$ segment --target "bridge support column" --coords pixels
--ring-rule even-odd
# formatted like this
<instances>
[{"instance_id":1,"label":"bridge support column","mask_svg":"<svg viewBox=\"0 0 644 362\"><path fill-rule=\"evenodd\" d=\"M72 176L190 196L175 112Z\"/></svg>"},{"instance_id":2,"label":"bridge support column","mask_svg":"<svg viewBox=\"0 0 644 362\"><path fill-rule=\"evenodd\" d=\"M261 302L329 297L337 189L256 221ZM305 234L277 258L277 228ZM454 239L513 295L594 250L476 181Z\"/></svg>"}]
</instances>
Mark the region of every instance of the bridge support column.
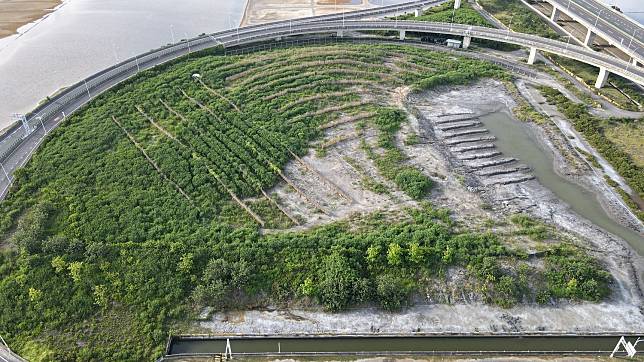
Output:
<instances>
[{"instance_id":1,"label":"bridge support column","mask_svg":"<svg viewBox=\"0 0 644 362\"><path fill-rule=\"evenodd\" d=\"M593 42L595 38L596 34L590 30L589 28L585 37L584 43L586 46L590 46Z\"/></svg>"},{"instance_id":2,"label":"bridge support column","mask_svg":"<svg viewBox=\"0 0 644 362\"><path fill-rule=\"evenodd\" d=\"M339 38L343 37L343 30L338 30L337 33L337 37L341 37Z\"/></svg>"},{"instance_id":3,"label":"bridge support column","mask_svg":"<svg viewBox=\"0 0 644 362\"><path fill-rule=\"evenodd\" d=\"M553 7L553 11L552 11L550 19L554 22L558 22L557 21L559 18L561 12L560 11L557 7Z\"/></svg>"},{"instance_id":4,"label":"bridge support column","mask_svg":"<svg viewBox=\"0 0 644 362\"><path fill-rule=\"evenodd\" d=\"M636 58L632 58L631 61L632 65L634 66L638 66L638 60Z\"/></svg>"},{"instance_id":5,"label":"bridge support column","mask_svg":"<svg viewBox=\"0 0 644 362\"><path fill-rule=\"evenodd\" d=\"M470 45L471 41L471 37L469 36L464 36L463 38L462 47L463 49L467 49Z\"/></svg>"},{"instance_id":6,"label":"bridge support column","mask_svg":"<svg viewBox=\"0 0 644 362\"><path fill-rule=\"evenodd\" d=\"M404 30L400 30L399 37L400 40L405 40L406 35L406 31Z\"/></svg>"},{"instance_id":7,"label":"bridge support column","mask_svg":"<svg viewBox=\"0 0 644 362\"><path fill-rule=\"evenodd\" d=\"M600 66L600 70L595 84L595 88L599 89L603 87L606 83L609 75L610 74L606 68Z\"/></svg>"},{"instance_id":8,"label":"bridge support column","mask_svg":"<svg viewBox=\"0 0 644 362\"><path fill-rule=\"evenodd\" d=\"M536 58L537 50L536 48L532 47L531 46L527 64L531 64L530 65L534 64Z\"/></svg>"},{"instance_id":9,"label":"bridge support column","mask_svg":"<svg viewBox=\"0 0 644 362\"><path fill-rule=\"evenodd\" d=\"M461 5L461 0L455 0L454 5L454 9L459 9Z\"/></svg>"},{"instance_id":10,"label":"bridge support column","mask_svg":"<svg viewBox=\"0 0 644 362\"><path fill-rule=\"evenodd\" d=\"M420 8L416 9L415 10L415 17L418 17L422 15L422 9Z\"/></svg>"}]
</instances>

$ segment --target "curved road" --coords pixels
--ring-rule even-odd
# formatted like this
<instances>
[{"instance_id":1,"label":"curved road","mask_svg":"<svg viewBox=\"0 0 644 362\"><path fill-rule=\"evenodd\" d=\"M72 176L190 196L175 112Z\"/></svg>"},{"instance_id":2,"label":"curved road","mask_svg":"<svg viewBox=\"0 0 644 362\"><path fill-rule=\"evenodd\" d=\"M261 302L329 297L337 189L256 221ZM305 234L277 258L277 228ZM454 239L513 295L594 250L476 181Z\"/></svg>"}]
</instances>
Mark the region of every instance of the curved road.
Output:
<instances>
[{"instance_id":1,"label":"curved road","mask_svg":"<svg viewBox=\"0 0 644 362\"><path fill-rule=\"evenodd\" d=\"M219 46L230 47L266 41L295 35L336 33L348 31L379 30L407 31L465 36L514 44L557 54L597 66L644 85L644 70L629 63L582 47L532 35L505 31L497 29L456 24L387 20L346 20L351 17L374 16L401 11L402 5L382 9L378 8L354 13L309 18L296 21L287 21L224 31L191 39L152 51L130 59L96 74L68 88L35 109L29 116L29 123L35 130L25 137L23 128L15 127L4 139L3 145L11 145L10 150L0 150L0 161L3 161L4 170L0 169L0 200L5 196L11 181L11 174L25 163L44 138L45 134L55 127L68 115L104 91L139 72L195 51L203 50ZM440 1L417 1L406 4L406 9L414 9L424 5L440 3Z\"/></svg>"}]
</instances>

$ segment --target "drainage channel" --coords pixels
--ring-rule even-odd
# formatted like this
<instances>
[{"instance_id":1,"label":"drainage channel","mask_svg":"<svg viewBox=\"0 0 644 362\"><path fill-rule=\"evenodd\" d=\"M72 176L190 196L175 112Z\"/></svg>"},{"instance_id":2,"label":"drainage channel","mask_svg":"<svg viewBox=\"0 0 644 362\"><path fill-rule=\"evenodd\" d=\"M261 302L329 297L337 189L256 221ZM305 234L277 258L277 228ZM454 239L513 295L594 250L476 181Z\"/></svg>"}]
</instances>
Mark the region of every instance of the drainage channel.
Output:
<instances>
[{"instance_id":1,"label":"drainage channel","mask_svg":"<svg viewBox=\"0 0 644 362\"><path fill-rule=\"evenodd\" d=\"M521 336L516 335L496 336L447 335L431 336L383 336L358 335L354 336L308 336L304 337L286 336L174 336L169 339L165 357L221 355L225 355L229 341L231 355L252 356L280 356L349 355L559 355L568 354L591 355L606 355L611 353L621 338L617 335L593 335L579 336L575 335ZM627 337L626 341L635 344L637 337Z\"/></svg>"}]
</instances>

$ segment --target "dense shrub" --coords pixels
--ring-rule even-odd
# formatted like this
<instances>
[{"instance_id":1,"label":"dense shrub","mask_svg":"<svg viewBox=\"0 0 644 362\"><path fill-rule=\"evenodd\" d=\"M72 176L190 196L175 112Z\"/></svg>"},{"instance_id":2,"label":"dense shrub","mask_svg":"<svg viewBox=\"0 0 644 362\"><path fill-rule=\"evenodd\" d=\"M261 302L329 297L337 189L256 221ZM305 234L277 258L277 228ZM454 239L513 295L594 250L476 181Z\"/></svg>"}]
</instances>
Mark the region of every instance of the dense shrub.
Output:
<instances>
[{"instance_id":1,"label":"dense shrub","mask_svg":"<svg viewBox=\"0 0 644 362\"><path fill-rule=\"evenodd\" d=\"M326 60L345 57L371 63L370 71L353 76L389 87L401 85L403 81L387 78L382 63L383 55L405 53L431 72L403 77L409 85L460 69L467 79L505 74L496 66L469 59L461 59L413 48L369 46L289 49L240 57L200 54L146 71L102 94L52 132L24 169L19 170L8 198L0 203L0 234L14 243L0 251L0 333L16 350L35 360L151 360L162 353L168 333L186 330L186 323L207 305L221 309L268 305L286 305L301 298L316 301L332 312L365 303L377 303L392 311L405 305L423 277L440 275L448 268L471 268L473 277L494 287L502 279L498 294L507 295L512 287L506 271L492 270L494 258L516 258L519 254L505 248L496 234L456 231L448 210L422 203L391 218L378 213L305 231L260 234L258 223L231 196L247 199L249 208L265 217L270 226L291 225L269 201L255 198L281 180L278 171L296 154L303 154L321 133L319 127L337 118L339 112L315 114L325 103L311 102L289 109L289 116L274 111L312 94L341 90L336 82L356 67L332 64L301 67L307 57ZM383 175L393 181L401 173L399 185L411 196L420 199L431 183L405 162L405 155L397 147L396 134L406 117L404 112L369 104L342 111L371 110L377 115L364 124L379 131L378 144L366 148ZM572 283L566 295L580 298L603 296L606 280L595 275L585 279L587 271L581 264L564 268L572 255L561 255L551 262L553 291L562 283ZM231 75L254 72L253 80L230 80ZM191 78L196 72L201 73L203 85ZM292 87L316 85L296 93ZM204 84L227 97L216 96ZM440 83L460 80L441 77Z\"/></svg>"},{"instance_id":2,"label":"dense shrub","mask_svg":"<svg viewBox=\"0 0 644 362\"><path fill-rule=\"evenodd\" d=\"M432 184L431 180L425 175L417 169L407 167L398 171L398 173L394 180L397 186L413 199L419 200L423 198L428 190L431 188Z\"/></svg>"}]
</instances>

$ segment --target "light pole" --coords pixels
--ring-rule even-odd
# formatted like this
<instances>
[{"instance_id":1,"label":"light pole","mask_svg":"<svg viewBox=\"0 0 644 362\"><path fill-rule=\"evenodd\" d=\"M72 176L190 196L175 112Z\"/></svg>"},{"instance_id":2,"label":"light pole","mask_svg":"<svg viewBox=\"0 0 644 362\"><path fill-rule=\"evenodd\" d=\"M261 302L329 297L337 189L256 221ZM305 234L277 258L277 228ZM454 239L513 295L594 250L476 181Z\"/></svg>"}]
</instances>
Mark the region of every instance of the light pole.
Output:
<instances>
[{"instance_id":1,"label":"light pole","mask_svg":"<svg viewBox=\"0 0 644 362\"><path fill-rule=\"evenodd\" d=\"M10 183L11 181L11 179L8 174L2 163L0 163L0 167L1 167L3 171L5 176Z\"/></svg>"},{"instance_id":2,"label":"light pole","mask_svg":"<svg viewBox=\"0 0 644 362\"><path fill-rule=\"evenodd\" d=\"M602 8L599 12L596 19L594 26L595 28L597 25L599 17L603 11L604 9Z\"/></svg>"},{"instance_id":3,"label":"light pole","mask_svg":"<svg viewBox=\"0 0 644 362\"><path fill-rule=\"evenodd\" d=\"M38 116L40 117L37 117L39 120L45 133L45 136L48 132L47 129L46 129L42 119L42 117Z\"/></svg>"},{"instance_id":4,"label":"light pole","mask_svg":"<svg viewBox=\"0 0 644 362\"><path fill-rule=\"evenodd\" d=\"M85 80L83 81L87 92L89 98L91 98L91 96L89 88L86 81Z\"/></svg>"},{"instance_id":5,"label":"light pole","mask_svg":"<svg viewBox=\"0 0 644 362\"><path fill-rule=\"evenodd\" d=\"M630 50L630 47L634 38L635 33L639 29L635 28L632 35L627 48L628 49Z\"/></svg>"}]
</instances>

